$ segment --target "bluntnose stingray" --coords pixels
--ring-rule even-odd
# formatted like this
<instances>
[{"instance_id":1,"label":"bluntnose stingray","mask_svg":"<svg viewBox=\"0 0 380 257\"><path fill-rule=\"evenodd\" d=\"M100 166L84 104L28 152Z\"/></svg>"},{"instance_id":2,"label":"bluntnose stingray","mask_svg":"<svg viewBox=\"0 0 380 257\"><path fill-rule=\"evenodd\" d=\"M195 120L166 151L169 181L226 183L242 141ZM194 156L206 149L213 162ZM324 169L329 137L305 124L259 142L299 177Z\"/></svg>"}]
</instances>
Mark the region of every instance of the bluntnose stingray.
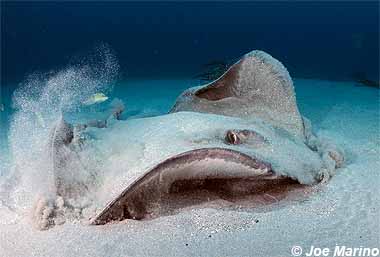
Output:
<instances>
[{"instance_id":1,"label":"bluntnose stingray","mask_svg":"<svg viewBox=\"0 0 380 257\"><path fill-rule=\"evenodd\" d=\"M226 195L238 196L252 190L258 193L266 193L284 184L294 184L313 185L328 179L343 162L343 155L333 144L320 141L311 131L311 124L299 113L292 80L287 70L279 61L262 51L253 51L245 55L218 79L206 85L189 89L180 95L169 113L161 116L125 120L109 119L106 128L82 127L80 134L62 120L56 128L52 138L54 170L58 195L65 199L75 198L75 194L93 194L98 208L91 218L92 224L104 224L110 221L128 219L141 219L159 216L162 209L176 208L166 201L169 193L188 189L194 192L200 188L214 191L222 198ZM86 170L79 175L72 172L74 166L70 163L77 163L75 170Z\"/></svg>"}]
</instances>

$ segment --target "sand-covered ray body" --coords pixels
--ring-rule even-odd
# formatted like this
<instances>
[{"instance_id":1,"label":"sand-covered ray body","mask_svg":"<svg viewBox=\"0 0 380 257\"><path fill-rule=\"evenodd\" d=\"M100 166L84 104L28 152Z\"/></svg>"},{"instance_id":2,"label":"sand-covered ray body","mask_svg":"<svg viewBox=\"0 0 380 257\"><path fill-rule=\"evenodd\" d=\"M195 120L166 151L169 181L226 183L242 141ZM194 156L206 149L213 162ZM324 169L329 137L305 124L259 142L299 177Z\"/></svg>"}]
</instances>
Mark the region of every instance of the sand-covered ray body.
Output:
<instances>
[{"instance_id":1,"label":"sand-covered ray body","mask_svg":"<svg viewBox=\"0 0 380 257\"><path fill-rule=\"evenodd\" d=\"M56 148L62 147L66 149L65 160L56 155L53 159L60 163L70 159L78 160L87 177L93 178L91 184L86 185L86 190L77 190L82 193L87 190L93 197L94 212L91 216L92 224L103 224L113 220L120 220L128 218L141 219L159 214L163 204L162 196L170 192L172 186L179 182L181 186L186 187L186 181L206 181L212 179L244 179L274 186L278 180L290 179L301 184L313 185L334 174L336 168L342 166L343 156L332 144L323 143L312 134L310 124L302 118L298 110L291 78L282 64L264 52L255 51L246 55L234 65L219 79L205 86L191 89L181 95L169 114L155 117L126 120L109 119L106 128L87 127L78 134L67 134L73 138L71 144L51 144ZM65 179L65 166L60 165L56 173L60 182L57 187L62 198L68 197L59 188L66 188L71 179ZM57 154L63 151L52 151ZM73 157L68 157L68 151Z\"/></svg>"}]
</instances>

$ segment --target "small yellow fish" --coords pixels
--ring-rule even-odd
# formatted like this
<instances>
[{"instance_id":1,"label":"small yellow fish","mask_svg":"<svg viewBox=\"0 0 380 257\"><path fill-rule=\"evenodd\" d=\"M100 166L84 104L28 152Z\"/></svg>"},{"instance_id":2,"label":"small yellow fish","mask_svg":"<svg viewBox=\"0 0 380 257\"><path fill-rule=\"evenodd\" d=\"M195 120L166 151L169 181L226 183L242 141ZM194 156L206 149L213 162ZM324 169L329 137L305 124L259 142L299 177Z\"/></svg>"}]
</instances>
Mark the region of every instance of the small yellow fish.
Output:
<instances>
[{"instance_id":1,"label":"small yellow fish","mask_svg":"<svg viewBox=\"0 0 380 257\"><path fill-rule=\"evenodd\" d=\"M108 100L108 98L105 94L101 93L96 93L83 102L84 105L91 105L101 103L107 100Z\"/></svg>"}]
</instances>

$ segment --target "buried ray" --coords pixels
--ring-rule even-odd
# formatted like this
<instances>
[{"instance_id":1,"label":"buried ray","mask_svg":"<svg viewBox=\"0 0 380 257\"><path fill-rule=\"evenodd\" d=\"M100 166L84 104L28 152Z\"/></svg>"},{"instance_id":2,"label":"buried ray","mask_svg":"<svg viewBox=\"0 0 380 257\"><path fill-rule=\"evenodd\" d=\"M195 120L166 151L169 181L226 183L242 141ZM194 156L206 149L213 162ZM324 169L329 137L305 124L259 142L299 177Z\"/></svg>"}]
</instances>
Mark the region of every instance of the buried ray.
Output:
<instances>
[{"instance_id":1,"label":"buried ray","mask_svg":"<svg viewBox=\"0 0 380 257\"><path fill-rule=\"evenodd\" d=\"M90 195L95 210L91 217L91 224L104 224L113 220L134 219L141 219L163 215L180 206L186 201L184 196L194 192L196 198L208 193L207 197L225 199L232 203L246 195L264 195L274 201L281 199L289 191L302 185L313 185L332 176L343 163L343 155L333 144L321 140L312 134L310 124L298 111L292 81L285 67L271 56L261 51L254 51L244 56L218 79L206 85L187 90L177 100L169 114L160 116L127 120L109 119L106 128L100 128L85 126L70 130L71 126L59 123L52 139L54 170L58 195L71 204L84 195ZM197 202L193 197L190 205ZM71 163L78 163L75 169Z\"/></svg>"}]
</instances>

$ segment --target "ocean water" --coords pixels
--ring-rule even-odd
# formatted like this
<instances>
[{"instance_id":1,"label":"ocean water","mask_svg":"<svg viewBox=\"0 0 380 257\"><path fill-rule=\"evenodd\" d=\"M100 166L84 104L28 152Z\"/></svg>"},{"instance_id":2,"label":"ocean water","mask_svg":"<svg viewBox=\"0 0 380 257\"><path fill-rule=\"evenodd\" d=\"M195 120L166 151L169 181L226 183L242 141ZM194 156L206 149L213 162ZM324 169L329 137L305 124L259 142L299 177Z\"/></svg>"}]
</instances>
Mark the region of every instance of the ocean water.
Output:
<instances>
[{"instance_id":1,"label":"ocean water","mask_svg":"<svg viewBox=\"0 0 380 257\"><path fill-rule=\"evenodd\" d=\"M302 247L302 256L313 247L328 248L333 252L336 246L376 249L371 254L354 256L375 256L380 243L380 124L379 71L379 1L221 2L24 2L1 1L1 20L0 147L0 256L294 256L293 245ZM344 156L344 163L327 182L296 191L301 194L296 200L265 192L246 208L225 208L229 201L216 199L179 208L172 214L141 221L129 219L102 226L90 226L88 219L100 210L127 185L119 180L127 169L125 178L133 177L154 165L160 155L167 157L185 149L179 139L198 129L203 132L190 142L205 140L207 123L222 127L230 124L217 125L220 119L211 115L207 122L200 122L195 114L180 114L169 123L166 115L172 108L178 96L188 88L208 83L245 54L253 50L262 50L279 60L287 68L294 84L299 113L310 119L315 136L338 147ZM63 179L74 185L86 184L88 191L72 202L63 201L74 209L60 213L53 171L50 139L57 123L63 118L71 124L89 124L96 121L98 126L121 106L124 110L120 119L127 129L119 129L118 121L108 120L107 128L89 129L96 148L86 147L80 161L65 152L64 158L69 172ZM84 105L98 93L103 93L108 99ZM55 226L48 223L55 214ZM156 141L143 141L159 137ZM278 149L278 157L284 154ZM267 208L260 205L263 200Z\"/></svg>"}]
</instances>

